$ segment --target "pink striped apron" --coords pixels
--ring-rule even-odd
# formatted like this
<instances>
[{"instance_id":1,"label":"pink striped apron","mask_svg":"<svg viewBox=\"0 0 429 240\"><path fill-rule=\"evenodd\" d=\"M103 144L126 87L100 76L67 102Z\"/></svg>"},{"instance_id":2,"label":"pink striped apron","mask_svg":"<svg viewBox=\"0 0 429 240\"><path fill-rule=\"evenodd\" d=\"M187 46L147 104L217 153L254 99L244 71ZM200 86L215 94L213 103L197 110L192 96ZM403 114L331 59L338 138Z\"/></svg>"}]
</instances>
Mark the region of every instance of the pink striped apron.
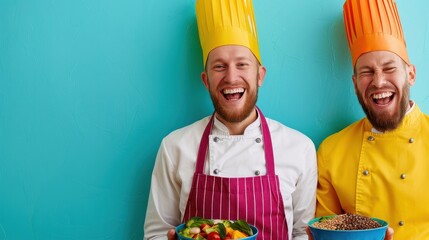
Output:
<instances>
[{"instance_id":1,"label":"pink striped apron","mask_svg":"<svg viewBox=\"0 0 429 240\"><path fill-rule=\"evenodd\" d=\"M184 216L183 223L195 216L211 219L245 220L250 224L254 225L259 231L257 240L288 240L288 231L283 202L280 190L278 175L275 175L274 160L271 137L266 120L261 111L257 108L261 121L262 132L265 152L267 175L263 176L232 178L226 178L208 175L204 174L204 165L206 154L208 148L209 136L214 119L214 113L204 132L201 140L191 189Z\"/></svg>"}]
</instances>

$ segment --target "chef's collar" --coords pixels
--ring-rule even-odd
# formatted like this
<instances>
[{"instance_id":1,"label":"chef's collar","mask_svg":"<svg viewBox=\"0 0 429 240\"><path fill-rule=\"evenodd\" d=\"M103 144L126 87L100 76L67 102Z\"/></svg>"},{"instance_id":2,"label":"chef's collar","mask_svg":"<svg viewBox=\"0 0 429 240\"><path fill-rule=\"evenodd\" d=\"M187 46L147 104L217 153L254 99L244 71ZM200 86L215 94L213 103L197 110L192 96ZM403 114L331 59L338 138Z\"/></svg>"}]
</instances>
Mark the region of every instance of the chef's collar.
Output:
<instances>
[{"instance_id":1,"label":"chef's collar","mask_svg":"<svg viewBox=\"0 0 429 240\"><path fill-rule=\"evenodd\" d=\"M261 115L257 114L257 119L248 126L246 128L244 131L243 136L259 136L261 133L260 127L261 123L260 116ZM229 131L227 127L219 120L218 120L215 116L212 130L212 134L217 135L223 135L230 136Z\"/></svg>"},{"instance_id":2,"label":"chef's collar","mask_svg":"<svg viewBox=\"0 0 429 240\"><path fill-rule=\"evenodd\" d=\"M405 116L412 112L414 108L415 104L414 101L410 100L410 104L411 106L407 111L405 115ZM373 129L372 127L371 132L379 134L383 134L385 132L382 132L374 128Z\"/></svg>"}]
</instances>

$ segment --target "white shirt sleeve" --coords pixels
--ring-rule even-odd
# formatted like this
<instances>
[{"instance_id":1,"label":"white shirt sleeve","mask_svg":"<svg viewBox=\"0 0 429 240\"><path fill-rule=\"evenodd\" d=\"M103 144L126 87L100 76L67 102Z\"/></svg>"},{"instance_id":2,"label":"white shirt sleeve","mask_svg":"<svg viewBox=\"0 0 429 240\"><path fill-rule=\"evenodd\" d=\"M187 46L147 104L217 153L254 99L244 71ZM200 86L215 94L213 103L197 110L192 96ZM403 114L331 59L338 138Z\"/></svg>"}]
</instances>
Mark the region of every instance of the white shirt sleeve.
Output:
<instances>
[{"instance_id":1,"label":"white shirt sleeve","mask_svg":"<svg viewBox=\"0 0 429 240\"><path fill-rule=\"evenodd\" d=\"M178 190L180 187L174 178L174 165L167 152L164 139L159 149L152 175L151 182L151 188L148 203L144 228L145 230L145 235L144 239L167 239L166 235L168 230L171 229L180 224L181 214L180 216L179 201L180 198Z\"/></svg>"},{"instance_id":2,"label":"white shirt sleeve","mask_svg":"<svg viewBox=\"0 0 429 240\"><path fill-rule=\"evenodd\" d=\"M311 143L303 155L306 160L303 167L304 170L301 177L298 179L295 192L292 193L293 207L293 212L294 218L293 225L292 240L307 240L308 236L305 229L310 219L314 218L315 213L316 199L317 177L317 167L316 152L314 147Z\"/></svg>"}]
</instances>

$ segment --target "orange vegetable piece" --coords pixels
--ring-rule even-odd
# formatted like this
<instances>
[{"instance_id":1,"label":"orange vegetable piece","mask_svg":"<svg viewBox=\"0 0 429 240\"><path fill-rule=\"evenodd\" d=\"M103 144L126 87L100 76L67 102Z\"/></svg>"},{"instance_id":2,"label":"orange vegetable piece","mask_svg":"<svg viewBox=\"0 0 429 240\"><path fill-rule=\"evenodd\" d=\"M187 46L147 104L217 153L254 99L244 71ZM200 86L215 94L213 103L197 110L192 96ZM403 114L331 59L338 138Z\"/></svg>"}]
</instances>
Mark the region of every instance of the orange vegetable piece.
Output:
<instances>
[{"instance_id":1,"label":"orange vegetable piece","mask_svg":"<svg viewBox=\"0 0 429 240\"><path fill-rule=\"evenodd\" d=\"M235 239L244 238L249 236L244 233L240 231L236 230L235 229L232 235L232 238Z\"/></svg>"}]
</instances>

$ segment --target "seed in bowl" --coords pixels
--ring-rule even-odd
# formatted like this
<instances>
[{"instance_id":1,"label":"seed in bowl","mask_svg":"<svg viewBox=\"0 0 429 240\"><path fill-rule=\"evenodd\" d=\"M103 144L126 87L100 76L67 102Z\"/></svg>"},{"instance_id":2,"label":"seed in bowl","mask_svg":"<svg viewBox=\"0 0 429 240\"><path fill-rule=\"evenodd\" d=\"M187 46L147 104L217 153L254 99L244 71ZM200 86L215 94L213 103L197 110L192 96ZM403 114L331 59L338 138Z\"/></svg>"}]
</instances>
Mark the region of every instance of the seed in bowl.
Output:
<instances>
[{"instance_id":1,"label":"seed in bowl","mask_svg":"<svg viewBox=\"0 0 429 240\"><path fill-rule=\"evenodd\" d=\"M342 214L331 217L322 217L319 221L314 223L313 226L318 228L330 230L356 230L371 229L381 227L381 224L374 220L368 217L356 214L345 213L347 214Z\"/></svg>"}]
</instances>

